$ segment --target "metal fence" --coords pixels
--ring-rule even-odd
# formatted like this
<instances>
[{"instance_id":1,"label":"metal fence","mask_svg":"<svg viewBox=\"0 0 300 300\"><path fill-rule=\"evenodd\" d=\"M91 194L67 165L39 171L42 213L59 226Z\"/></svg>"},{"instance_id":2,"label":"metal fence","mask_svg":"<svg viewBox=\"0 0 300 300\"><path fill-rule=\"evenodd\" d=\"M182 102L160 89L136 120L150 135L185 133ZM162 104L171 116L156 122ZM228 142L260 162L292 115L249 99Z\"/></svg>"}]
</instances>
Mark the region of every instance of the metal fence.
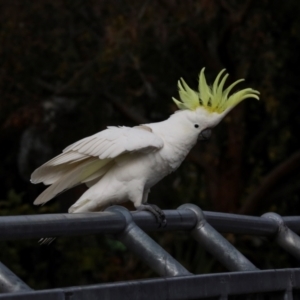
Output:
<instances>
[{"instance_id":1,"label":"metal fence","mask_svg":"<svg viewBox=\"0 0 300 300\"><path fill-rule=\"evenodd\" d=\"M87 299L235 299L278 299L291 300L300 299L300 268L268 270L260 270L219 233L234 233L263 236L275 238L279 246L298 259L300 258L300 237L295 233L300 233L300 217L282 217L274 213L267 213L260 217L254 217L222 213L202 212L200 208L192 204L185 204L174 210L164 211L167 219L167 227L159 228L153 215L146 212L131 213L125 208L118 206L114 206L101 213L77 214L61 214L0 217L0 240L37 238L50 236L70 236L92 234L112 234L130 250L159 274L162 278L83 286L34 291L5 266L0 263L0 299L60 299L76 300ZM150 237L145 231L183 230L190 231L191 235L199 244L216 258L229 272L217 274L201 275L192 274Z\"/></svg>"}]
</instances>

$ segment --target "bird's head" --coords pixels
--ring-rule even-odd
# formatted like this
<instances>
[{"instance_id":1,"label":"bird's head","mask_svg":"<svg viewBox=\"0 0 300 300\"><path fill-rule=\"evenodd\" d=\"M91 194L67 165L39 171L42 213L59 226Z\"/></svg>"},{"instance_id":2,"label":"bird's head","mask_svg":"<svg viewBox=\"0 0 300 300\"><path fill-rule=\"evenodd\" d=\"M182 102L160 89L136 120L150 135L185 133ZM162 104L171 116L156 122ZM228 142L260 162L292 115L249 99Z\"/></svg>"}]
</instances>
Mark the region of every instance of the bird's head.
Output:
<instances>
[{"instance_id":1,"label":"bird's head","mask_svg":"<svg viewBox=\"0 0 300 300\"><path fill-rule=\"evenodd\" d=\"M211 129L219 123L229 111L246 98L254 98L259 100L259 92L251 88L244 89L230 95L229 94L233 87L237 85L240 82L245 80L243 79L237 80L224 90L225 81L230 74L225 74L221 80L221 78L225 71L224 68L217 76L212 86L208 86L204 73L205 67L200 71L198 91L195 91L189 87L185 81L181 78L178 82L180 101L174 98L173 100L180 110L179 112L185 115L188 122L198 136L200 140L205 140L209 138L211 133Z\"/></svg>"}]
</instances>

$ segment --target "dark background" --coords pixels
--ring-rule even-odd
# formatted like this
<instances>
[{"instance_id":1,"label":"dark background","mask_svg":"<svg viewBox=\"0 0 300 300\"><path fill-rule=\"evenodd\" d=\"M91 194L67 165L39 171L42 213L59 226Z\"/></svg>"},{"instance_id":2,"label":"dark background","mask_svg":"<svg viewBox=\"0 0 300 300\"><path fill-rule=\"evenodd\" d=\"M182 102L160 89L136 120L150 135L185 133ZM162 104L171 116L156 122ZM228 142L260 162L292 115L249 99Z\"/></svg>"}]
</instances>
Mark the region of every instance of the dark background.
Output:
<instances>
[{"instance_id":1,"label":"dark background","mask_svg":"<svg viewBox=\"0 0 300 300\"><path fill-rule=\"evenodd\" d=\"M32 185L29 181L31 172L45 161L60 153L63 148L73 142L103 129L108 125L121 125L134 126L141 123L166 119L176 108L171 99L178 96L177 81L181 76L195 89L200 69L205 66L207 77L211 81L224 66L230 74L229 81L245 78L246 82L240 88L251 87L261 91L261 101L247 100L232 111L214 131L211 141L197 145L180 168L153 188L149 200L164 209L174 209L186 202L194 203L206 210L259 215L270 210L283 215L299 215L300 173L299 129L300 91L299 82L300 4L298 0L282 1L192 0L137 0L123 1L111 0L19 1L0 1L0 143L1 147L0 176L0 214L5 215L33 214L65 212L86 188L78 187L61 195L43 207L36 207L32 204L36 196L45 188L41 185ZM157 276L119 243L103 235L71 238L60 238L50 246L39 246L36 240L0 242L0 260L34 288L44 288L115 281ZM158 233L151 235L191 272L200 273L225 271L221 265L197 245L184 233ZM256 237L225 235L228 239L260 268L296 267L299 263L285 253L273 241Z\"/></svg>"}]
</instances>

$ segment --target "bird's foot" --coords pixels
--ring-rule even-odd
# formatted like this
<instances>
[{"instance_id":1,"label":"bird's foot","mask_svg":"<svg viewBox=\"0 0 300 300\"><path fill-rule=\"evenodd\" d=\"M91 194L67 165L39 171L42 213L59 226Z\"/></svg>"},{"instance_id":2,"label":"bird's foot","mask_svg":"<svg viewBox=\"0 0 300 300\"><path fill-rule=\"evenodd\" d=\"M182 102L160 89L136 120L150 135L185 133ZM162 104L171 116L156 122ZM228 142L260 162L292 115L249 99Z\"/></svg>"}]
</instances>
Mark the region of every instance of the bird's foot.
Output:
<instances>
[{"instance_id":1,"label":"bird's foot","mask_svg":"<svg viewBox=\"0 0 300 300\"><path fill-rule=\"evenodd\" d=\"M166 227L167 223L167 221L164 213L157 205L153 204L141 204L137 209L137 211L148 211L152 213L155 217L158 224L159 224L159 228L162 227L162 228Z\"/></svg>"},{"instance_id":2,"label":"bird's foot","mask_svg":"<svg viewBox=\"0 0 300 300\"><path fill-rule=\"evenodd\" d=\"M37 242L41 245L49 245L57 238L53 237L48 237L50 238L42 238Z\"/></svg>"}]
</instances>

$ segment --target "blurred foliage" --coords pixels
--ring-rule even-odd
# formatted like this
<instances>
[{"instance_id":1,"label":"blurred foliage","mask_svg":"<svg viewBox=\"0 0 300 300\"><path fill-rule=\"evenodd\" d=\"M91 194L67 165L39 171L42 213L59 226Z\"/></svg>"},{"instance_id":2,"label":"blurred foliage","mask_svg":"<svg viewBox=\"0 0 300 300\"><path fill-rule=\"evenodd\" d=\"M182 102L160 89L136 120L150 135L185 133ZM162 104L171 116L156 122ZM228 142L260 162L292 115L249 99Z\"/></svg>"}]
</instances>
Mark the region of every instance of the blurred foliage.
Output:
<instances>
[{"instance_id":1,"label":"blurred foliage","mask_svg":"<svg viewBox=\"0 0 300 300\"><path fill-rule=\"evenodd\" d=\"M261 102L249 100L235 108L215 130L211 141L197 145L178 171L160 182L151 192L149 201L167 209L176 209L181 203L192 202L207 210L236 212L259 215L267 211L275 211L283 215L294 215L299 213L300 159L299 145L300 105L299 70L300 23L299 14L300 2L295 0L282 2L270 1L205 0L105 1L97 0L27 1L12 0L0 3L0 127L1 158L0 173L0 201L1 215L13 215L64 212L78 198L85 188L79 187L67 192L43 207L33 207L32 202L44 187L30 184L29 179L32 171L72 142L103 129L108 125L134 125L149 121L153 122L165 119L176 109L170 98L177 95L176 81L182 76L191 86L196 86L198 73L204 65L210 80L224 67L229 71L231 81L246 77L246 85L261 91ZM0 260L15 272L34 288L42 288L94 283L157 276L112 238L101 236L88 236L75 238L60 238L50 246L39 246L35 240L2 242ZM166 249L192 272L199 273L225 271L220 265L185 234L156 233L152 236ZM260 268L294 267L298 263L270 241L256 237L225 235L230 240Z\"/></svg>"}]
</instances>

